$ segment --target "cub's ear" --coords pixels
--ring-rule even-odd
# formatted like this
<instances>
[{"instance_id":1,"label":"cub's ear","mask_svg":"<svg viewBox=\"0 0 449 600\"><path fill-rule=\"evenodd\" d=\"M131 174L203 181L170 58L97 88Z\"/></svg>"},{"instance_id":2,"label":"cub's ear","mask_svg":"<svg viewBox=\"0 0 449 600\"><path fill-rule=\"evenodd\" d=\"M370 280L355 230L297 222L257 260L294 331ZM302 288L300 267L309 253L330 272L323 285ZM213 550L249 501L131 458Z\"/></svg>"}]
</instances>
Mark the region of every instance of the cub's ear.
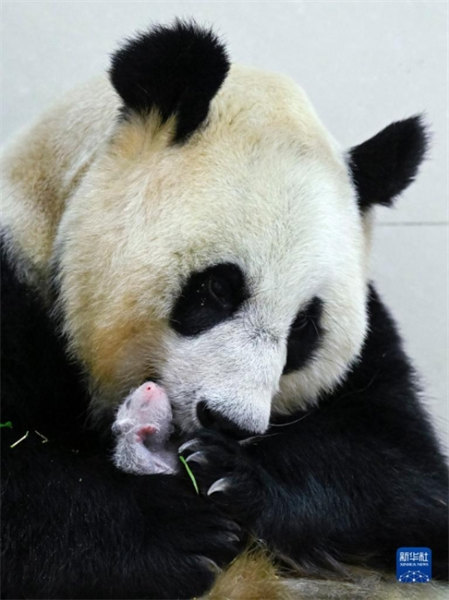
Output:
<instances>
[{"instance_id":1,"label":"cub's ear","mask_svg":"<svg viewBox=\"0 0 449 600\"><path fill-rule=\"evenodd\" d=\"M176 128L175 141L181 141L190 135L206 118L210 102L224 81L229 68L229 61L224 47L210 30L201 28L194 24L177 21L172 27L159 26L130 40L113 55L110 73L111 82L125 104L125 113L134 111L141 114L146 114L153 109L158 109L163 123L172 115L176 115Z\"/></svg>"},{"instance_id":2,"label":"cub's ear","mask_svg":"<svg viewBox=\"0 0 449 600\"><path fill-rule=\"evenodd\" d=\"M425 155L428 145L428 135L419 115L408 119L392 123L373 137L349 151L349 163L354 183L358 193L358 201L360 208L364 210L375 204L391 206L394 198L404 190L414 179L419 166Z\"/></svg>"}]
</instances>

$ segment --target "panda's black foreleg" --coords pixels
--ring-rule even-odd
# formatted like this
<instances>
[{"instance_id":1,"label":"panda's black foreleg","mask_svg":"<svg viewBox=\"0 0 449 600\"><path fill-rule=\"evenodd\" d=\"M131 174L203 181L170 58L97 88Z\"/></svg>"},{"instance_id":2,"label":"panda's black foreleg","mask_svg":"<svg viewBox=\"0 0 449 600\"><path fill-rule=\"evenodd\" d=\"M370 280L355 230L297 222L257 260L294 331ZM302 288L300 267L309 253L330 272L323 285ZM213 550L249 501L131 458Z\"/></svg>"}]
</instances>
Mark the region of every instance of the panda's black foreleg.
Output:
<instances>
[{"instance_id":1,"label":"panda's black foreleg","mask_svg":"<svg viewBox=\"0 0 449 600\"><path fill-rule=\"evenodd\" d=\"M264 435L244 446L213 431L202 431L183 451L196 477L203 494L247 528L255 537L264 539L272 549L308 568L333 568L337 561L362 564L366 566L394 570L396 549L403 546L430 547L433 552L433 575L438 578L447 578L447 483L444 466L436 456L428 457L430 466L435 458L437 463L426 472L424 459L420 465L414 464L407 447L373 434L372 424L364 432L362 420L358 431L344 431L344 416L337 422L324 411L304 420L303 426L291 427L286 432ZM433 450L422 446L423 456Z\"/></svg>"},{"instance_id":2,"label":"panda's black foreleg","mask_svg":"<svg viewBox=\"0 0 449 600\"><path fill-rule=\"evenodd\" d=\"M3 465L2 539L3 543L2 578L2 598L189 598L201 595L213 584L217 566L224 567L242 548L240 529L233 521L222 516L214 506L195 494L188 483L174 476L157 475L143 476L128 475L117 470L101 457L74 455L70 450L55 447L50 440L46 445L35 434L12 449L3 447L8 454Z\"/></svg>"}]
</instances>

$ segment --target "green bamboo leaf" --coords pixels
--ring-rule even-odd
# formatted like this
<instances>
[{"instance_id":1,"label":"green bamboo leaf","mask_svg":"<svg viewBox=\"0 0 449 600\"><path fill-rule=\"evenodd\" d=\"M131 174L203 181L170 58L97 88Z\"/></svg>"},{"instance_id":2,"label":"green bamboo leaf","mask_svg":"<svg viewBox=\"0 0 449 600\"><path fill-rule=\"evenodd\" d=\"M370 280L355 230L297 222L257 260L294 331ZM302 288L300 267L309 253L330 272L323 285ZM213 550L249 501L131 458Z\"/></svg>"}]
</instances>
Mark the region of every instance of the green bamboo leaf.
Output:
<instances>
[{"instance_id":1,"label":"green bamboo leaf","mask_svg":"<svg viewBox=\"0 0 449 600\"><path fill-rule=\"evenodd\" d=\"M184 466L190 479L191 479L192 483L197 494L199 494L199 488L194 475L187 462L184 457L180 455L179 458L181 462Z\"/></svg>"}]
</instances>

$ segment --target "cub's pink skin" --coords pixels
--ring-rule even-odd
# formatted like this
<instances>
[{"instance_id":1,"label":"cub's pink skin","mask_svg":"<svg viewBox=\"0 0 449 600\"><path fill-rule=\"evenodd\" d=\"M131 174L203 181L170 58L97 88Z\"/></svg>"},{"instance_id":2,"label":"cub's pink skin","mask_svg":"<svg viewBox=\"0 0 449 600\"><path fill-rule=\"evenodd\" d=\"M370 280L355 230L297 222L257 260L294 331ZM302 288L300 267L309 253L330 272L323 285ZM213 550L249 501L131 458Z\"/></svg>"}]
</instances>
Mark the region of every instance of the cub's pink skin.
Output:
<instances>
[{"instance_id":1,"label":"cub's pink skin","mask_svg":"<svg viewBox=\"0 0 449 600\"><path fill-rule=\"evenodd\" d=\"M171 474L177 471L178 463L176 448L170 446L169 437L173 430L172 419L172 411L167 395L162 387L151 381L147 381L128 395L118 409L112 429L117 439L113 459L116 466L123 471L138 474L149 474L160 473Z\"/></svg>"}]
</instances>

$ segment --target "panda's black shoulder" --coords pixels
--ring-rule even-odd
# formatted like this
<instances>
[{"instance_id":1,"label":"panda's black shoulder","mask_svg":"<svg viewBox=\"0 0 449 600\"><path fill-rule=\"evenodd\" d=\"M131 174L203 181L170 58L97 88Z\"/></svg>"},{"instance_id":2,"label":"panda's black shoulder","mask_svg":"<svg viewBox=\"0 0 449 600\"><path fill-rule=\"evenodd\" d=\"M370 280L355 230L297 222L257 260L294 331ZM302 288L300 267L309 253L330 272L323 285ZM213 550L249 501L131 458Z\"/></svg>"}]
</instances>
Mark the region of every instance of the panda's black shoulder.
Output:
<instances>
[{"instance_id":1,"label":"panda's black shoulder","mask_svg":"<svg viewBox=\"0 0 449 600\"><path fill-rule=\"evenodd\" d=\"M2 311L1 334L2 341L1 352L2 421L12 421L15 433L24 430L44 432L66 439L72 434L77 436L82 428L87 415L88 396L81 369L68 356L63 338L58 332L55 324L49 316L49 311L38 291L25 283L23 278L18 276L15 268L1 245L1 301Z\"/></svg>"},{"instance_id":2,"label":"panda's black shoulder","mask_svg":"<svg viewBox=\"0 0 449 600\"><path fill-rule=\"evenodd\" d=\"M404 345L395 320L373 285L369 286L367 306L368 314L368 332L360 356L349 371L343 382L334 390L323 397L321 405L323 414L331 426L344 427L347 435L357 437L360 431L378 441L379 448L407 446L409 452L425 465L426 459L431 464L440 464L441 473L445 473L445 465L434 428L424 402L420 380L412 363L404 349Z\"/></svg>"},{"instance_id":3,"label":"panda's black shoulder","mask_svg":"<svg viewBox=\"0 0 449 600\"><path fill-rule=\"evenodd\" d=\"M404 349L404 345L395 319L386 306L373 284L370 284L368 291L367 307L368 319L368 330L361 354L349 374L348 384L354 387L367 383L368 376L373 383L365 390L367 395L376 389L376 383L391 386L395 393L400 392L408 396L415 396L418 389L417 376L410 359Z\"/></svg>"}]
</instances>

